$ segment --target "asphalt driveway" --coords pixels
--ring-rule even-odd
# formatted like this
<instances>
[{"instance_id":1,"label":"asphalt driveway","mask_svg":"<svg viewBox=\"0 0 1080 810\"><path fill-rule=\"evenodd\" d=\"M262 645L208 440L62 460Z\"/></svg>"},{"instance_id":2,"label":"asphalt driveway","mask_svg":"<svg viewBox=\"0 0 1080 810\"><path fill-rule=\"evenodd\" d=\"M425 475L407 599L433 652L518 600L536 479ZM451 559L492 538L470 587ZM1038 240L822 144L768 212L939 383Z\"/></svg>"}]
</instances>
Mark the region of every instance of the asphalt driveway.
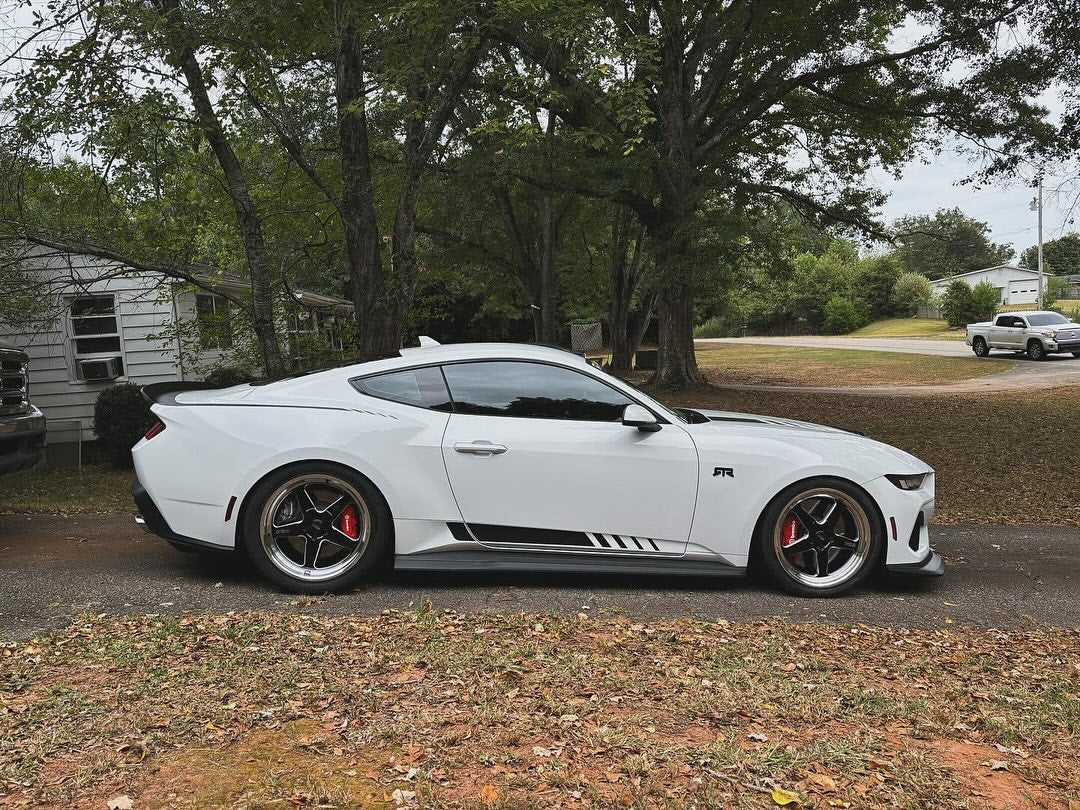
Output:
<instances>
[{"instance_id":1,"label":"asphalt driveway","mask_svg":"<svg viewBox=\"0 0 1080 810\"><path fill-rule=\"evenodd\" d=\"M19 639L65 623L80 613L140 614L248 610L304 610L333 615L377 615L385 610L414 609L424 604L464 611L618 614L640 619L683 617L736 620L782 617L793 620L940 628L955 624L1008 628L1034 624L1080 626L1080 529L1024 526L934 526L933 537L949 568L940 581L889 577L852 596L826 600L796 599L748 581L585 576L393 574L344 596L311 599L280 593L255 577L244 562L230 555L187 555L136 529L127 515L81 515L77 516L0 516L0 639Z\"/></svg>"}]
</instances>

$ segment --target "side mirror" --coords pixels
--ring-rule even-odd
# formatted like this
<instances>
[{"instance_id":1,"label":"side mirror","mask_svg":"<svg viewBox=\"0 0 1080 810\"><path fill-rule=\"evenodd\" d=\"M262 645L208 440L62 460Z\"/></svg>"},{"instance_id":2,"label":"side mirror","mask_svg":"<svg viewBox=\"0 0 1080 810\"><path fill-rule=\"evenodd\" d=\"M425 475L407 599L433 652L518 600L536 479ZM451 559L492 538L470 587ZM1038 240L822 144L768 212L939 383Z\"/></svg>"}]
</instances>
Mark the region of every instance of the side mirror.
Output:
<instances>
[{"instance_id":1,"label":"side mirror","mask_svg":"<svg viewBox=\"0 0 1080 810\"><path fill-rule=\"evenodd\" d=\"M627 426L634 427L643 432L656 432L661 430L661 426L657 421L655 416L648 410L642 406L634 404L626 406L623 414L622 423Z\"/></svg>"}]
</instances>

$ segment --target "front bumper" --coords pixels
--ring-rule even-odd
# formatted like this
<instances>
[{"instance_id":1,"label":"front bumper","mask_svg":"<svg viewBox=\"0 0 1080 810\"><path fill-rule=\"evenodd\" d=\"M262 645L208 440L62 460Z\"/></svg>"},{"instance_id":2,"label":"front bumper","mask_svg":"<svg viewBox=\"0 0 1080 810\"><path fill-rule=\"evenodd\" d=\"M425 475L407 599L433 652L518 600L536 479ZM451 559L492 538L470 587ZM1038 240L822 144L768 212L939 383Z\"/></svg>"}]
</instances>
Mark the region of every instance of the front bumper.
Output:
<instances>
[{"instance_id":1,"label":"front bumper","mask_svg":"<svg viewBox=\"0 0 1080 810\"><path fill-rule=\"evenodd\" d=\"M1080 340L1070 340L1061 342L1051 341L1046 342L1047 351L1065 353L1080 351Z\"/></svg>"},{"instance_id":2,"label":"front bumper","mask_svg":"<svg viewBox=\"0 0 1080 810\"><path fill-rule=\"evenodd\" d=\"M0 473L10 472L34 466L45 456L46 417L35 407L31 405L27 412L19 415L0 417Z\"/></svg>"},{"instance_id":3,"label":"front bumper","mask_svg":"<svg viewBox=\"0 0 1080 810\"><path fill-rule=\"evenodd\" d=\"M206 550L220 552L231 552L233 549L210 543L178 534L171 529L147 491L137 478L132 482L131 491L135 504L139 511L134 517L135 523L145 531L163 538L173 545L187 549Z\"/></svg>"},{"instance_id":4,"label":"front bumper","mask_svg":"<svg viewBox=\"0 0 1080 810\"><path fill-rule=\"evenodd\" d=\"M938 577L943 576L945 569L944 560L935 552L931 549L923 561L914 563L886 564L886 570L895 573L919 576Z\"/></svg>"}]
</instances>

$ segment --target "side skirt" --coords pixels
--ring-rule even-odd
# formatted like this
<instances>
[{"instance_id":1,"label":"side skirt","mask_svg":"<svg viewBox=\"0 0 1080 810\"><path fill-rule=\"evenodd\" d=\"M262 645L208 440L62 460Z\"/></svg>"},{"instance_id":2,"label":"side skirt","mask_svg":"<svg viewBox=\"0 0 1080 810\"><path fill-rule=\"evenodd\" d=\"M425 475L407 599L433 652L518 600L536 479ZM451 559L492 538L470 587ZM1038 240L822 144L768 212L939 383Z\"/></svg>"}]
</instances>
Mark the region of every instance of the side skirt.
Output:
<instances>
[{"instance_id":1,"label":"side skirt","mask_svg":"<svg viewBox=\"0 0 1080 810\"><path fill-rule=\"evenodd\" d=\"M617 557L604 557L596 554L585 556L520 552L454 550L449 551L399 555L394 558L394 569L406 571L458 571L467 572L490 571L494 572L511 571L622 574L642 574L660 576L692 576L715 577L743 576L746 568L708 560Z\"/></svg>"}]
</instances>

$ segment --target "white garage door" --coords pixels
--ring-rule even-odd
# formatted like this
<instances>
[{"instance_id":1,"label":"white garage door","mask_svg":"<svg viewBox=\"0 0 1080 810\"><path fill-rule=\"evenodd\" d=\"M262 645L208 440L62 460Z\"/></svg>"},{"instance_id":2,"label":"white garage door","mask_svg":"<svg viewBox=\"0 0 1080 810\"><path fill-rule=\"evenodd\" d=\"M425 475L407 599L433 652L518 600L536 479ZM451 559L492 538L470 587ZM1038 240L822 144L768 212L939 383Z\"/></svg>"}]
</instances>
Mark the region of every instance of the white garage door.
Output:
<instances>
[{"instance_id":1,"label":"white garage door","mask_svg":"<svg viewBox=\"0 0 1080 810\"><path fill-rule=\"evenodd\" d=\"M1008 304L1033 304L1037 301L1038 285L1037 280L1009 281Z\"/></svg>"}]
</instances>

